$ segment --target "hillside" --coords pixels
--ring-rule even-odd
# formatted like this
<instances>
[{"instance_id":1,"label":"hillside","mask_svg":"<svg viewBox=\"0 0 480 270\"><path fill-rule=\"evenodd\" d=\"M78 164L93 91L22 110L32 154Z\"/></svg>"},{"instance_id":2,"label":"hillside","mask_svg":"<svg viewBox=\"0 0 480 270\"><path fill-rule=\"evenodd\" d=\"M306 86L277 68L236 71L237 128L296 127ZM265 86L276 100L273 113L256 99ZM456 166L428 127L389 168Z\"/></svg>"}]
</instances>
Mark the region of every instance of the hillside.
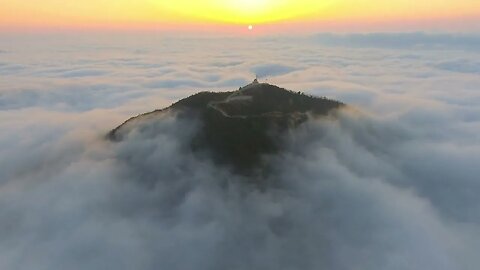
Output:
<instances>
[{"instance_id":1,"label":"hillside","mask_svg":"<svg viewBox=\"0 0 480 270\"><path fill-rule=\"evenodd\" d=\"M116 141L122 141L136 127L135 123L157 119L167 113L174 113L180 118L195 118L200 120L201 125L191 142L189 146L199 155L210 157L217 163L230 167L238 173L243 174L263 173L267 165L262 157L269 154L274 154L283 149L280 141L281 133L288 129L296 127L306 121L309 116L325 116L332 110L345 105L340 102L323 98L314 97L291 91L269 84L255 82L251 84L232 92L202 92L181 100L167 108L140 115L130 119L109 133L109 139ZM150 137L156 134L149 134Z\"/></svg>"}]
</instances>

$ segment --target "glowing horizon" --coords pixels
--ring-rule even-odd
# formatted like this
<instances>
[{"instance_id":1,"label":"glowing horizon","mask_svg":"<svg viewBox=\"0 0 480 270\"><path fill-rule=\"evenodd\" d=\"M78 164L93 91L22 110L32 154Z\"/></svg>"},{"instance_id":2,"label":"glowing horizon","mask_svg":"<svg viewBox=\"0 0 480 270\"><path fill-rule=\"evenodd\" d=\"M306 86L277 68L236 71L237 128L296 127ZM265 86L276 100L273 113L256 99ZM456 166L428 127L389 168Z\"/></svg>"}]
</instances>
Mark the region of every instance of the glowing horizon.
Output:
<instances>
[{"instance_id":1,"label":"glowing horizon","mask_svg":"<svg viewBox=\"0 0 480 270\"><path fill-rule=\"evenodd\" d=\"M0 28L35 28L56 27L127 28L146 28L157 25L174 25L179 28L186 27L195 28L195 25L224 27L239 25L246 26L291 22L296 23L307 22L312 23L326 21L342 24L368 24L374 22L383 22L387 23L396 21L400 24L425 20L435 20L439 21L452 20L461 21L464 17L476 22L480 21L480 2L476 0L438 0L434 2L419 1L413 5L411 1L407 0L375 1L371 0L326 0L322 1L312 0L207 0L203 1L183 0L169 1L147 0L140 0L133 3L127 0L97 0L71 1L45 0L41 2L29 3L22 0L0 0Z\"/></svg>"}]
</instances>

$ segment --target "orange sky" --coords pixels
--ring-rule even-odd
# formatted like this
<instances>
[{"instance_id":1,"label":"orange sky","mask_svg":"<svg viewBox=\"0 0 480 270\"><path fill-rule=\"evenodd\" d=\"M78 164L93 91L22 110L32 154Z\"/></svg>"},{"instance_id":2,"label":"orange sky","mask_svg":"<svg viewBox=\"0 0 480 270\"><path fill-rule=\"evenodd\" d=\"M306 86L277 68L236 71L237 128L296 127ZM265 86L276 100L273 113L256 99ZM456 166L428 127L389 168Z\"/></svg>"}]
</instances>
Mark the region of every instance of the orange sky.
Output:
<instances>
[{"instance_id":1,"label":"orange sky","mask_svg":"<svg viewBox=\"0 0 480 270\"><path fill-rule=\"evenodd\" d=\"M437 29L450 28L467 31L478 30L480 19L480 0L436 0L424 1L402 0L278 0L178 0L173 1L145 0L81 0L51 0L35 1L13 0L0 0L0 29L67 29L71 28L90 29L153 29L176 30L181 29L190 30L203 29L218 30L245 29L249 25L254 25L254 31L285 31L295 30L304 31L325 30L338 31L385 30L381 28L396 30Z\"/></svg>"}]
</instances>

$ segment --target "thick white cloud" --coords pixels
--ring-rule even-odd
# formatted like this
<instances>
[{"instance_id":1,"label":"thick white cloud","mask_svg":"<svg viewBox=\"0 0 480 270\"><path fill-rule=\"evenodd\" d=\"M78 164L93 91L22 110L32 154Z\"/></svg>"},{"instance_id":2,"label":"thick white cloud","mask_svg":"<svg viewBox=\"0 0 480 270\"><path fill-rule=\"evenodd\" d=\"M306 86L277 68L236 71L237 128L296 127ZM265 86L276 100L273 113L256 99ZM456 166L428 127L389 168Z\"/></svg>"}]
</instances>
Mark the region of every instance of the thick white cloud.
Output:
<instances>
[{"instance_id":1,"label":"thick white cloud","mask_svg":"<svg viewBox=\"0 0 480 270\"><path fill-rule=\"evenodd\" d=\"M168 39L144 36L126 37L113 36L109 39L49 37L32 45L30 38L0 39L0 83L0 269L394 269L478 269L480 262L476 253L480 247L480 166L480 98L478 73L475 69L480 60L479 52L457 44L445 36L434 39L435 51L408 45L387 46L392 40L374 43L378 36L358 48L337 48L319 44L318 40L289 38L251 39ZM114 144L103 139L107 132L130 116L166 106L173 101L201 90L233 90L252 79L259 67L269 82L295 90L339 99L354 106L330 119L313 120L284 138L289 151L271 158L276 172L265 181L272 184L265 191L246 184L247 180L194 155L185 146L197 125L168 116L149 124L152 136L133 132L126 141ZM425 43L426 35L407 35L403 43Z\"/></svg>"},{"instance_id":2,"label":"thick white cloud","mask_svg":"<svg viewBox=\"0 0 480 270\"><path fill-rule=\"evenodd\" d=\"M457 49L478 50L480 47L480 36L478 33L464 34L429 34L421 32L415 32L411 33L380 33L358 34L346 34L342 35L325 33L314 35L313 40L325 45L336 46L359 47L390 48L397 49L401 48L418 49Z\"/></svg>"}]
</instances>

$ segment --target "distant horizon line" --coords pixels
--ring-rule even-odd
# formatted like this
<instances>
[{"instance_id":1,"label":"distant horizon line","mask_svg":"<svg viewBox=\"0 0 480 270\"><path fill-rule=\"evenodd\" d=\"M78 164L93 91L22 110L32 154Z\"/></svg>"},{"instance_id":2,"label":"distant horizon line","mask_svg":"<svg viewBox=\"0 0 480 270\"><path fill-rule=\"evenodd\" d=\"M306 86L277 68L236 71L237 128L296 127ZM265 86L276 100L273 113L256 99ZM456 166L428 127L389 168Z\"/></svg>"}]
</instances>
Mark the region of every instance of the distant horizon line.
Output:
<instances>
[{"instance_id":1,"label":"distant horizon line","mask_svg":"<svg viewBox=\"0 0 480 270\"><path fill-rule=\"evenodd\" d=\"M0 24L0 32L3 33L21 32L25 33L34 32L43 32L47 33L56 32L171 32L183 34L186 33L203 33L257 35L280 34L284 33L289 34L305 34L322 32L337 33L361 33L384 32L451 32L480 33L480 18L476 16L470 17L436 18L422 18L405 20L401 18L385 20L316 20L304 21L288 20L269 23L251 24L235 23L195 22L187 22L183 23L175 22L143 22L109 23L96 23L92 22L51 25L28 25ZM253 25L254 29L249 29L249 25Z\"/></svg>"},{"instance_id":2,"label":"distant horizon line","mask_svg":"<svg viewBox=\"0 0 480 270\"><path fill-rule=\"evenodd\" d=\"M412 35L437 36L453 35L457 36L472 37L480 37L480 30L473 30L469 31L425 29L411 30L370 30L340 31L314 31L290 33L288 32L269 32L254 33L247 35L241 35L237 32L223 32L204 30L179 30L157 29L73 29L67 28L45 29L39 30L35 29L7 30L0 28L0 33L10 35L71 35L99 35L103 34L120 35L142 35L155 34L168 36L173 35L181 37L201 37L250 38L287 37L297 36L298 37L309 37L322 35L326 36L328 35L340 37L343 36L369 36L380 35L385 36L390 35L394 36L399 35Z\"/></svg>"}]
</instances>

